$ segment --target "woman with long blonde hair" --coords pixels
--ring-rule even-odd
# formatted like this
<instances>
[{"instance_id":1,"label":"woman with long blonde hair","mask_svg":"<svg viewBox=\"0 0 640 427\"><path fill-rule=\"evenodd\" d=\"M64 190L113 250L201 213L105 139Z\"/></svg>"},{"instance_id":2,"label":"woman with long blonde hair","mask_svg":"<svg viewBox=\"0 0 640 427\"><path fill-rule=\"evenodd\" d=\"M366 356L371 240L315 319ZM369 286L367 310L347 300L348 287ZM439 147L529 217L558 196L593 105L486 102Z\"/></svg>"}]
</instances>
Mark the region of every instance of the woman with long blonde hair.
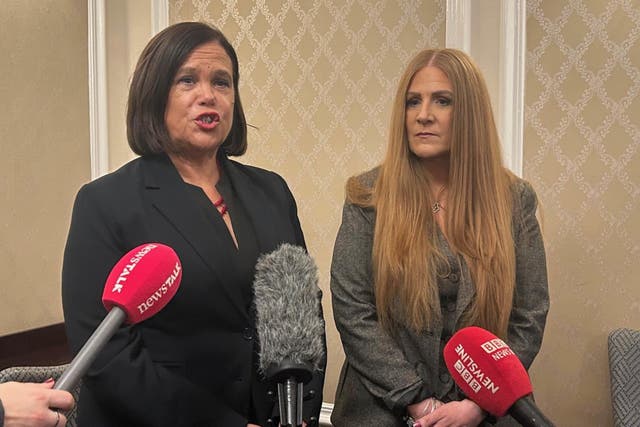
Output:
<instances>
[{"instance_id":1,"label":"woman with long blonde hair","mask_svg":"<svg viewBox=\"0 0 640 427\"><path fill-rule=\"evenodd\" d=\"M485 328L505 340L528 369L540 348L549 304L544 247L536 214L537 198L530 185L503 167L499 141L486 84L476 65L465 53L452 49L420 51L408 65L399 83L392 110L387 154L381 165L348 181L342 223L335 244L331 273L331 287L334 315L346 356L337 391L332 420L335 427L356 425L403 426L408 421L424 426L472 426L481 424L487 414L460 393L448 373L442 357L443 346L458 329L473 325ZM512 420L505 418L498 423L506 426Z\"/></svg>"}]
</instances>

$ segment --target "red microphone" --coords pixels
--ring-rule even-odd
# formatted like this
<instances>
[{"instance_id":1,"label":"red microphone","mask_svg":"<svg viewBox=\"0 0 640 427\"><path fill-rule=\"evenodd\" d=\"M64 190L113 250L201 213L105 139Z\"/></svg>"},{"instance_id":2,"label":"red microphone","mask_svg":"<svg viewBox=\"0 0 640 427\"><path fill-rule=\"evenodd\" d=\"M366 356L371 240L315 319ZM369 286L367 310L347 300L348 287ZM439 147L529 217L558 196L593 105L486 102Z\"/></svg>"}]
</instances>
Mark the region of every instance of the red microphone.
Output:
<instances>
[{"instance_id":1,"label":"red microphone","mask_svg":"<svg viewBox=\"0 0 640 427\"><path fill-rule=\"evenodd\" d=\"M182 267L179 259L173 248L159 243L147 243L134 248L122 257L112 269L106 281L102 299L103 304L109 312L66 369L54 386L55 389L72 390L93 362L99 352L123 323L134 324L144 321L159 312L174 296L180 284L182 273Z\"/></svg>"},{"instance_id":2,"label":"red microphone","mask_svg":"<svg viewBox=\"0 0 640 427\"><path fill-rule=\"evenodd\" d=\"M501 417L508 413L525 427L554 427L553 423L542 414L532 399L532 387L528 374L519 359L506 343L487 330L477 327L467 327L458 331L444 347L444 357L445 363L455 382L468 398L473 401L484 410L494 416Z\"/></svg>"}]
</instances>

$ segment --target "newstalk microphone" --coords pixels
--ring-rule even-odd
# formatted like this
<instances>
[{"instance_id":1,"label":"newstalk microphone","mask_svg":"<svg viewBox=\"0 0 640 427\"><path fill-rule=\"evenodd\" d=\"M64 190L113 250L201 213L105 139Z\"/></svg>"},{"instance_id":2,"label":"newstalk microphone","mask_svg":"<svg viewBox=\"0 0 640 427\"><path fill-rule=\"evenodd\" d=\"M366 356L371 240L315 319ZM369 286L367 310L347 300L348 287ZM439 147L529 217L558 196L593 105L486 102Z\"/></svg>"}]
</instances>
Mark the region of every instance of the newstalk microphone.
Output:
<instances>
[{"instance_id":1,"label":"newstalk microphone","mask_svg":"<svg viewBox=\"0 0 640 427\"><path fill-rule=\"evenodd\" d=\"M177 254L168 246L158 243L147 243L134 248L122 257L112 269L106 281L102 298L103 304L108 311L107 315L87 341L55 384L54 389L72 390L89 368L103 347L123 323L134 324L144 321L159 312L174 296L179 286L182 275L182 268Z\"/></svg>"},{"instance_id":2,"label":"newstalk microphone","mask_svg":"<svg viewBox=\"0 0 640 427\"><path fill-rule=\"evenodd\" d=\"M454 380L467 397L487 412L498 417L509 414L524 427L554 427L553 423L542 414L532 399L532 387L528 374L519 359L506 343L487 330L477 327L467 327L458 331L444 347L444 358L446 365Z\"/></svg>"},{"instance_id":3,"label":"newstalk microphone","mask_svg":"<svg viewBox=\"0 0 640 427\"><path fill-rule=\"evenodd\" d=\"M274 251L259 258L257 263L254 284L254 298L256 309L256 325L260 346L260 369L270 381L277 383L280 418L280 425L285 426L302 426L303 392L303 385L311 380L313 371L319 370L324 356L324 323L321 317L317 269L313 261L303 248L289 244L283 244Z\"/></svg>"}]
</instances>

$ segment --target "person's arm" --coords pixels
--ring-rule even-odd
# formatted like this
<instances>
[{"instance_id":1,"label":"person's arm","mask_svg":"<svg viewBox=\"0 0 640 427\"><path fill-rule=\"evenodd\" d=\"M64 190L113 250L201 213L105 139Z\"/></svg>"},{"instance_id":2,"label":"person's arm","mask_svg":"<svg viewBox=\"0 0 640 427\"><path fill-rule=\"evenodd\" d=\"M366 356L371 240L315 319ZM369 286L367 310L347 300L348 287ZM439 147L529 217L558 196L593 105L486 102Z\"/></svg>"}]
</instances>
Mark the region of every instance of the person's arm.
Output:
<instances>
[{"instance_id":1,"label":"person's arm","mask_svg":"<svg viewBox=\"0 0 640 427\"><path fill-rule=\"evenodd\" d=\"M247 420L203 388L197 386L164 364L153 361L140 332L141 326L122 326L101 351L83 380L84 387L91 389L93 396L108 412L116 414L131 425L149 426L204 425L247 426ZM74 353L79 350L107 314L101 302L104 282L113 266L130 247L125 235L132 225L123 226L117 203L112 203L106 192L96 197L96 189L84 187L78 194L74 206L71 225L64 255L62 288L65 323L71 347Z\"/></svg>"},{"instance_id":2,"label":"person's arm","mask_svg":"<svg viewBox=\"0 0 640 427\"><path fill-rule=\"evenodd\" d=\"M53 380L39 384L35 383L27 383L9 382L0 384L0 427L50 427L55 425L62 427L66 424L67 420L65 416L56 410L65 411L71 409L74 404L74 399L69 392L61 390L52 390Z\"/></svg>"},{"instance_id":3,"label":"person's arm","mask_svg":"<svg viewBox=\"0 0 640 427\"><path fill-rule=\"evenodd\" d=\"M516 212L520 212L519 217L514 218L516 258L516 285L508 331L508 344L518 356L527 370L530 366L541 346L549 305L549 299L545 251L540 227L536 217L537 200L535 192L528 183L522 181L517 183Z\"/></svg>"},{"instance_id":4,"label":"person's arm","mask_svg":"<svg viewBox=\"0 0 640 427\"><path fill-rule=\"evenodd\" d=\"M407 406L412 403L422 391L423 383L413 366L407 360L401 349L389 334L381 328L378 322L372 279L371 260L373 236L373 219L362 209L346 202L343 211L342 223L335 242L331 270L331 287L334 319L341 338L348 363L358 372L366 389L374 396L381 398L390 409L397 414L404 414Z\"/></svg>"}]
</instances>

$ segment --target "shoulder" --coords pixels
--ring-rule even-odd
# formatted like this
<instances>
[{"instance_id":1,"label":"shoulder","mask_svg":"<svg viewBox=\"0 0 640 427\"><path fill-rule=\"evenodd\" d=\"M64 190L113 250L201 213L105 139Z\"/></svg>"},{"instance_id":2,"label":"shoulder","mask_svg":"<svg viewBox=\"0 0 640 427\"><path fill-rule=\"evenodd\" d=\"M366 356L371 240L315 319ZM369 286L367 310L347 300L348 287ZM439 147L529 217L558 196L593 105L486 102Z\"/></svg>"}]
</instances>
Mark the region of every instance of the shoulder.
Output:
<instances>
[{"instance_id":1,"label":"shoulder","mask_svg":"<svg viewBox=\"0 0 640 427\"><path fill-rule=\"evenodd\" d=\"M368 189L372 189L374 186L379 174L380 168L379 166L374 167L374 168L352 177L349 179L356 182L361 186Z\"/></svg>"},{"instance_id":2,"label":"shoulder","mask_svg":"<svg viewBox=\"0 0 640 427\"><path fill-rule=\"evenodd\" d=\"M343 224L359 224L367 228L372 227L375 222L375 210L370 202L375 184L378 177L380 168L377 167L349 178L346 190L346 199L344 204L342 220Z\"/></svg>"},{"instance_id":3,"label":"shoulder","mask_svg":"<svg viewBox=\"0 0 640 427\"><path fill-rule=\"evenodd\" d=\"M531 196L535 196L535 191L530 183L524 179L513 175L511 185L512 192L516 195L520 197Z\"/></svg>"},{"instance_id":4,"label":"shoulder","mask_svg":"<svg viewBox=\"0 0 640 427\"><path fill-rule=\"evenodd\" d=\"M511 190L514 202L514 210L519 211L526 211L535 210L537 206L537 195L532 185L527 181L513 175L511 185Z\"/></svg>"},{"instance_id":5,"label":"shoulder","mask_svg":"<svg viewBox=\"0 0 640 427\"><path fill-rule=\"evenodd\" d=\"M87 183L82 186L79 193L84 194L97 194L102 195L112 193L114 189L121 188L126 189L131 188L133 183L141 177L141 171L144 167L145 159L141 158L137 158L130 161L114 171L93 180Z\"/></svg>"},{"instance_id":6,"label":"shoulder","mask_svg":"<svg viewBox=\"0 0 640 427\"><path fill-rule=\"evenodd\" d=\"M277 173L273 171L241 163L235 160L227 159L226 162L226 167L235 174L239 174L250 180L251 182L261 186L270 186L268 185L279 186L286 185L284 178Z\"/></svg>"}]
</instances>

